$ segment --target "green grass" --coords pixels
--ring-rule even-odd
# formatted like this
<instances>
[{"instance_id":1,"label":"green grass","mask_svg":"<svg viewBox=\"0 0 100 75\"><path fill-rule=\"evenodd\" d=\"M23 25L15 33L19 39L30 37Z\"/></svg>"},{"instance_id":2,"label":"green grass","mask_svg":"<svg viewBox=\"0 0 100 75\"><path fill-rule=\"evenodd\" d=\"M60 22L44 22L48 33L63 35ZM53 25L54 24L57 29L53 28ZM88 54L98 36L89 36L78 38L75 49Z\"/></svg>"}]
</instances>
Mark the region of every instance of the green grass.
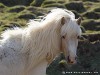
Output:
<instances>
[{"instance_id":1,"label":"green grass","mask_svg":"<svg viewBox=\"0 0 100 75\"><path fill-rule=\"evenodd\" d=\"M54 4L49 4L41 6L44 8L53 7L64 8L65 8L65 6L59 3L52 3Z\"/></svg>"}]
</instances>

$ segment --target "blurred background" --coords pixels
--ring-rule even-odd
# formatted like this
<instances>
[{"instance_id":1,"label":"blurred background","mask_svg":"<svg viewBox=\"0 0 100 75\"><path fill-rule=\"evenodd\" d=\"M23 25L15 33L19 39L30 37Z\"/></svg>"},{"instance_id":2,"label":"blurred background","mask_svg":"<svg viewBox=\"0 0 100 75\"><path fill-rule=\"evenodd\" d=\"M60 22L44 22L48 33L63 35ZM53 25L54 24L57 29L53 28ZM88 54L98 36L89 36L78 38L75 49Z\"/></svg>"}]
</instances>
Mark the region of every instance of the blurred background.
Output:
<instances>
[{"instance_id":1,"label":"blurred background","mask_svg":"<svg viewBox=\"0 0 100 75\"><path fill-rule=\"evenodd\" d=\"M69 73L65 74L62 73L62 71L75 72L99 72L97 73L86 73L82 75L100 75L100 0L0 0L0 33L5 30L9 28L13 28L15 26L21 27L25 27L30 19L37 19L41 18L38 16L42 16L44 15L50 11L50 9L58 7L61 8L67 9L72 11L76 16L77 19L80 15L82 17L82 21L81 26L83 34L81 35L85 37L85 39L80 39L78 49L78 54L77 52L78 58L78 62L77 64L72 66L68 66L67 64L63 64L66 66L59 66L59 63L62 59L62 54L57 57L51 64L47 69L47 75L80 75L79 73L73 74Z\"/></svg>"}]
</instances>

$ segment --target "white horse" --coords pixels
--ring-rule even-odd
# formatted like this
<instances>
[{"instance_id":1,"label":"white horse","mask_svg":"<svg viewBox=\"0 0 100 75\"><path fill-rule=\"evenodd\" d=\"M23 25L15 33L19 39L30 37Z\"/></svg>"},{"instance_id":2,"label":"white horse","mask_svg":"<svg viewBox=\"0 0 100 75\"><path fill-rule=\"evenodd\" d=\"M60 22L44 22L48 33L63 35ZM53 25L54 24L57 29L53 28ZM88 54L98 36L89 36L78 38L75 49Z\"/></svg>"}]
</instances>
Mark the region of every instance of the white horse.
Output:
<instances>
[{"instance_id":1,"label":"white horse","mask_svg":"<svg viewBox=\"0 0 100 75\"><path fill-rule=\"evenodd\" d=\"M0 40L0 75L46 75L46 69L47 65L49 65L55 57L56 56L61 52L64 52L65 56L67 61L72 64L76 63L76 56L78 41L78 37L81 36L81 30L79 24L80 26L81 19L75 19L75 15L70 11L63 9L56 8L56 9L51 10L51 11L44 19L39 22L40 21L31 21L28 23L28 27L24 28L13 28L15 29L5 31L2 35L1 35L3 39Z\"/></svg>"}]
</instances>

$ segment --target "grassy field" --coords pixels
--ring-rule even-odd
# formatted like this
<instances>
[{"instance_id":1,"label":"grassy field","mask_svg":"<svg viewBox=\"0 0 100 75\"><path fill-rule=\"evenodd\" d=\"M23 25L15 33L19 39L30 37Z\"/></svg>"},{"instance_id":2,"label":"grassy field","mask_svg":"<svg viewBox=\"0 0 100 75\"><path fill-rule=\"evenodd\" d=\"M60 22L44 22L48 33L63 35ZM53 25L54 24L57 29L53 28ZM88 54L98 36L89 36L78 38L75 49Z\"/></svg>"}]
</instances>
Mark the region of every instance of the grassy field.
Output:
<instances>
[{"instance_id":1,"label":"grassy field","mask_svg":"<svg viewBox=\"0 0 100 75\"><path fill-rule=\"evenodd\" d=\"M40 18L37 16L41 16L46 14L51 9L55 7L63 8L73 11L76 16L77 19L80 16L82 16L82 24L83 36L88 40L80 40L79 42L78 51L77 56L78 54L78 63L76 65L70 66L69 67L66 63L63 67L58 63L62 60L63 55L62 54L57 57L51 64L47 69L47 75L81 75L82 73L81 74L77 73L76 74L70 73L63 74L62 72L64 71L69 72L92 72L92 73L91 74L87 73L82 75L100 75L100 0L8 0L0 0L0 33L5 30L9 28L13 28L14 26L23 27L27 26L27 21L28 23L29 19L36 19ZM98 72L98 74L94 73L93 72L97 72Z\"/></svg>"}]
</instances>

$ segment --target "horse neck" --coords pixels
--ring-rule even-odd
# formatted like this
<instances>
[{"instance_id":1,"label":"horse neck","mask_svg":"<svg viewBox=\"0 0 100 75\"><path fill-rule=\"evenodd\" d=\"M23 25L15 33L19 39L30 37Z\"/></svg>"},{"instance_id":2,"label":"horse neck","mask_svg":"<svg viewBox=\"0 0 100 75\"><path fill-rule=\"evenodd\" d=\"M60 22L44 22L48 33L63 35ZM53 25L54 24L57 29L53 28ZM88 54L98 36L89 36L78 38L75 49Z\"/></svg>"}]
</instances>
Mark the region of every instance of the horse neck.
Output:
<instances>
[{"instance_id":1,"label":"horse neck","mask_svg":"<svg viewBox=\"0 0 100 75\"><path fill-rule=\"evenodd\" d=\"M56 30L52 28L55 27L53 25L55 24L52 23L48 23L51 25L44 25L44 27L42 27L39 29L35 31L31 31L29 36L31 36L30 45L26 45L31 47L29 47L30 49L29 64L29 69L33 67L35 65L43 60L48 60L48 62L51 62L56 55L60 52L60 35L57 33L59 33L59 29Z\"/></svg>"}]
</instances>

